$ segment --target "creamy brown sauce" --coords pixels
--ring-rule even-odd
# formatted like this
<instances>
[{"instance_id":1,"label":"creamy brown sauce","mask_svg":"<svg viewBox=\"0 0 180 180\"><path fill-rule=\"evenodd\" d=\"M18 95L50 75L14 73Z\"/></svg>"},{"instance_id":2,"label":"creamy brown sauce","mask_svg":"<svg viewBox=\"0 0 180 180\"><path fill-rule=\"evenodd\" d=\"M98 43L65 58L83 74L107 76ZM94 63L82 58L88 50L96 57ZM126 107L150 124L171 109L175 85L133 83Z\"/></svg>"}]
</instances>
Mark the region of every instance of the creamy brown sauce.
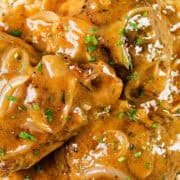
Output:
<instances>
[{"instance_id":1,"label":"creamy brown sauce","mask_svg":"<svg viewBox=\"0 0 180 180\"><path fill-rule=\"evenodd\" d=\"M138 179L155 180L170 180L177 179L180 175L180 4L179 0L80 0L76 1L70 0L42 0L18 0L14 1L2 0L0 4L0 137L0 176L4 179L21 180L60 179L64 180L69 179L103 179L134 180Z\"/></svg>"}]
</instances>

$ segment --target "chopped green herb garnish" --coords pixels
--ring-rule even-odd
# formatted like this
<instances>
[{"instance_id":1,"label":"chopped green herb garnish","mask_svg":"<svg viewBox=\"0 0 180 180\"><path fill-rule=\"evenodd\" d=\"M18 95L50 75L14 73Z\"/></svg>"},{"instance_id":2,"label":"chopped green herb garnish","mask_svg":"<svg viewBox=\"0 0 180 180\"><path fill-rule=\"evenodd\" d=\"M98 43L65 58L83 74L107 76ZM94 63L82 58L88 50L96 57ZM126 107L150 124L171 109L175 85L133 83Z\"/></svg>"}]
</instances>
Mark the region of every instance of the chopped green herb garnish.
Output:
<instances>
[{"instance_id":1,"label":"chopped green herb garnish","mask_svg":"<svg viewBox=\"0 0 180 180\"><path fill-rule=\"evenodd\" d=\"M151 167L151 163L150 162L146 162L145 167L147 168L145 169L150 169Z\"/></svg>"},{"instance_id":2,"label":"chopped green herb garnish","mask_svg":"<svg viewBox=\"0 0 180 180\"><path fill-rule=\"evenodd\" d=\"M49 123L50 122L53 120L53 112L51 110L47 109L45 112L45 115Z\"/></svg>"},{"instance_id":3,"label":"chopped green herb garnish","mask_svg":"<svg viewBox=\"0 0 180 180\"><path fill-rule=\"evenodd\" d=\"M22 33L20 30L14 30L11 32L11 36L12 35L16 37L20 37Z\"/></svg>"},{"instance_id":4,"label":"chopped green herb garnish","mask_svg":"<svg viewBox=\"0 0 180 180\"><path fill-rule=\"evenodd\" d=\"M98 29L96 28L92 28L88 30L90 31L88 32L94 33L98 31Z\"/></svg>"},{"instance_id":5,"label":"chopped green herb garnish","mask_svg":"<svg viewBox=\"0 0 180 180\"><path fill-rule=\"evenodd\" d=\"M151 127L154 129L157 129L159 125L158 123L153 123Z\"/></svg>"},{"instance_id":6,"label":"chopped green herb garnish","mask_svg":"<svg viewBox=\"0 0 180 180\"><path fill-rule=\"evenodd\" d=\"M130 120L135 121L137 120L136 117L137 110L135 109L131 109L129 113L128 111L127 114Z\"/></svg>"},{"instance_id":7,"label":"chopped green herb garnish","mask_svg":"<svg viewBox=\"0 0 180 180\"><path fill-rule=\"evenodd\" d=\"M16 60L20 59L20 56L18 52L17 51L14 55L14 59Z\"/></svg>"},{"instance_id":8,"label":"chopped green herb garnish","mask_svg":"<svg viewBox=\"0 0 180 180\"><path fill-rule=\"evenodd\" d=\"M95 62L96 61L96 57L94 56L93 56L87 61L91 62Z\"/></svg>"},{"instance_id":9,"label":"chopped green herb garnish","mask_svg":"<svg viewBox=\"0 0 180 180\"><path fill-rule=\"evenodd\" d=\"M52 102L56 99L52 96L50 96L49 101Z\"/></svg>"},{"instance_id":10,"label":"chopped green herb garnish","mask_svg":"<svg viewBox=\"0 0 180 180\"><path fill-rule=\"evenodd\" d=\"M119 112L118 117L120 119L122 119L124 116L124 112Z\"/></svg>"},{"instance_id":11,"label":"chopped green herb garnish","mask_svg":"<svg viewBox=\"0 0 180 180\"><path fill-rule=\"evenodd\" d=\"M30 176L25 176L24 180L30 180Z\"/></svg>"},{"instance_id":12,"label":"chopped green herb garnish","mask_svg":"<svg viewBox=\"0 0 180 180\"><path fill-rule=\"evenodd\" d=\"M61 101L64 105L66 101L66 95L65 91L62 92Z\"/></svg>"},{"instance_id":13,"label":"chopped green herb garnish","mask_svg":"<svg viewBox=\"0 0 180 180\"><path fill-rule=\"evenodd\" d=\"M143 14L143 17L147 17L148 15L147 11L146 13L145 11Z\"/></svg>"},{"instance_id":14,"label":"chopped green herb garnish","mask_svg":"<svg viewBox=\"0 0 180 180\"><path fill-rule=\"evenodd\" d=\"M126 80L139 80L139 76L137 72L135 72L126 78L128 79Z\"/></svg>"},{"instance_id":15,"label":"chopped green herb garnish","mask_svg":"<svg viewBox=\"0 0 180 180\"><path fill-rule=\"evenodd\" d=\"M131 71L132 73L134 66L133 68L133 63L131 58L130 57L128 58L129 68Z\"/></svg>"},{"instance_id":16,"label":"chopped green herb garnish","mask_svg":"<svg viewBox=\"0 0 180 180\"><path fill-rule=\"evenodd\" d=\"M48 52L47 51L43 51L42 54L44 56L48 54Z\"/></svg>"},{"instance_id":17,"label":"chopped green herb garnish","mask_svg":"<svg viewBox=\"0 0 180 180\"><path fill-rule=\"evenodd\" d=\"M5 155L5 153L4 149L0 148L0 157Z\"/></svg>"},{"instance_id":18,"label":"chopped green herb garnish","mask_svg":"<svg viewBox=\"0 0 180 180\"><path fill-rule=\"evenodd\" d=\"M17 136L20 138L32 141L36 141L36 138L32 135L24 131L22 132Z\"/></svg>"},{"instance_id":19,"label":"chopped green herb garnish","mask_svg":"<svg viewBox=\"0 0 180 180\"><path fill-rule=\"evenodd\" d=\"M98 45L98 41L95 35L87 35L85 38L85 44L87 44L91 43L95 46Z\"/></svg>"},{"instance_id":20,"label":"chopped green herb garnish","mask_svg":"<svg viewBox=\"0 0 180 180\"><path fill-rule=\"evenodd\" d=\"M130 17L126 15L125 18L125 19L130 20Z\"/></svg>"},{"instance_id":21,"label":"chopped green herb garnish","mask_svg":"<svg viewBox=\"0 0 180 180\"><path fill-rule=\"evenodd\" d=\"M121 163L125 161L127 159L125 157L121 157L117 159L119 160L118 161Z\"/></svg>"},{"instance_id":22,"label":"chopped green herb garnish","mask_svg":"<svg viewBox=\"0 0 180 180\"><path fill-rule=\"evenodd\" d=\"M70 29L70 26L69 25L65 25L67 26L64 26L64 29L67 33Z\"/></svg>"},{"instance_id":23,"label":"chopped green herb garnish","mask_svg":"<svg viewBox=\"0 0 180 180\"><path fill-rule=\"evenodd\" d=\"M129 25L134 29L132 30L137 30L138 28L138 24L135 22L129 22Z\"/></svg>"},{"instance_id":24,"label":"chopped green herb garnish","mask_svg":"<svg viewBox=\"0 0 180 180\"><path fill-rule=\"evenodd\" d=\"M142 38L138 38L136 41L137 46L138 45L141 45L143 43L143 39Z\"/></svg>"},{"instance_id":25,"label":"chopped green herb garnish","mask_svg":"<svg viewBox=\"0 0 180 180\"><path fill-rule=\"evenodd\" d=\"M160 99L158 102L158 106L161 107L163 106L163 103Z\"/></svg>"},{"instance_id":26,"label":"chopped green herb garnish","mask_svg":"<svg viewBox=\"0 0 180 180\"><path fill-rule=\"evenodd\" d=\"M27 107L25 106L18 106L18 110L21 111L27 111Z\"/></svg>"},{"instance_id":27,"label":"chopped green herb garnish","mask_svg":"<svg viewBox=\"0 0 180 180\"><path fill-rule=\"evenodd\" d=\"M143 150L146 150L147 149L146 146L141 146L142 151Z\"/></svg>"},{"instance_id":28,"label":"chopped green herb garnish","mask_svg":"<svg viewBox=\"0 0 180 180\"><path fill-rule=\"evenodd\" d=\"M112 59L108 61L109 66L110 65L114 65L115 63L113 59Z\"/></svg>"},{"instance_id":29,"label":"chopped green herb garnish","mask_svg":"<svg viewBox=\"0 0 180 180\"><path fill-rule=\"evenodd\" d=\"M134 155L135 158L137 158L141 156L142 154L142 152L138 151L140 152L136 152Z\"/></svg>"},{"instance_id":30,"label":"chopped green herb garnish","mask_svg":"<svg viewBox=\"0 0 180 180\"><path fill-rule=\"evenodd\" d=\"M144 89L139 89L138 93L138 97L143 97L144 95Z\"/></svg>"},{"instance_id":31,"label":"chopped green herb garnish","mask_svg":"<svg viewBox=\"0 0 180 180\"><path fill-rule=\"evenodd\" d=\"M131 177L129 176L127 176L125 180L131 180Z\"/></svg>"},{"instance_id":32,"label":"chopped green herb garnish","mask_svg":"<svg viewBox=\"0 0 180 180\"><path fill-rule=\"evenodd\" d=\"M12 114L11 119L16 119L17 117L17 115L13 115Z\"/></svg>"},{"instance_id":33,"label":"chopped green herb garnish","mask_svg":"<svg viewBox=\"0 0 180 180\"><path fill-rule=\"evenodd\" d=\"M87 50L89 53L93 53L96 49L96 46L89 45L88 47L87 45Z\"/></svg>"},{"instance_id":34,"label":"chopped green herb garnish","mask_svg":"<svg viewBox=\"0 0 180 180\"><path fill-rule=\"evenodd\" d=\"M104 138L105 137L101 136L99 138L99 143L103 143L104 142Z\"/></svg>"},{"instance_id":35,"label":"chopped green herb garnish","mask_svg":"<svg viewBox=\"0 0 180 180\"><path fill-rule=\"evenodd\" d=\"M177 113L180 113L180 108L178 108Z\"/></svg>"},{"instance_id":36,"label":"chopped green herb garnish","mask_svg":"<svg viewBox=\"0 0 180 180\"><path fill-rule=\"evenodd\" d=\"M71 116L67 116L66 119L66 121L71 121L72 117Z\"/></svg>"},{"instance_id":37,"label":"chopped green herb garnish","mask_svg":"<svg viewBox=\"0 0 180 180\"><path fill-rule=\"evenodd\" d=\"M12 102L16 102L16 98L13 96L6 96L6 98L7 100Z\"/></svg>"},{"instance_id":38,"label":"chopped green herb garnish","mask_svg":"<svg viewBox=\"0 0 180 180\"><path fill-rule=\"evenodd\" d=\"M42 63L40 63L37 65L37 69L40 74L42 71Z\"/></svg>"},{"instance_id":39,"label":"chopped green herb garnish","mask_svg":"<svg viewBox=\"0 0 180 180\"><path fill-rule=\"evenodd\" d=\"M36 111L40 110L39 109L39 105L35 103L33 103L33 109Z\"/></svg>"},{"instance_id":40,"label":"chopped green herb garnish","mask_svg":"<svg viewBox=\"0 0 180 180\"><path fill-rule=\"evenodd\" d=\"M150 77L147 81L147 82L151 82L155 80L155 78L154 77Z\"/></svg>"}]
</instances>

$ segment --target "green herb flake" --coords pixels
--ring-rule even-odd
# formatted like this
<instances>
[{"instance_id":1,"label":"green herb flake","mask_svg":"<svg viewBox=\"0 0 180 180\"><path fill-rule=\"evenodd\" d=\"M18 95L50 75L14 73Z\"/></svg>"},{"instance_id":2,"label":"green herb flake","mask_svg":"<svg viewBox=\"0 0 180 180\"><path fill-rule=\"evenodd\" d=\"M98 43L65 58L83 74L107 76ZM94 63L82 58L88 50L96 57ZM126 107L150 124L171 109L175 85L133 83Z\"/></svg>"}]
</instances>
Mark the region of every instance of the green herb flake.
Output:
<instances>
[{"instance_id":1,"label":"green herb flake","mask_svg":"<svg viewBox=\"0 0 180 180\"><path fill-rule=\"evenodd\" d=\"M0 157L4 156L5 154L5 153L4 149L0 148Z\"/></svg>"},{"instance_id":2,"label":"green herb flake","mask_svg":"<svg viewBox=\"0 0 180 180\"><path fill-rule=\"evenodd\" d=\"M134 155L135 158L137 158L141 156L142 154L142 152L138 151L140 152L136 152Z\"/></svg>"},{"instance_id":3,"label":"green herb flake","mask_svg":"<svg viewBox=\"0 0 180 180\"><path fill-rule=\"evenodd\" d=\"M27 111L27 107L25 106L18 106L18 110L21 111Z\"/></svg>"},{"instance_id":4,"label":"green herb flake","mask_svg":"<svg viewBox=\"0 0 180 180\"><path fill-rule=\"evenodd\" d=\"M143 39L142 38L138 38L136 41L137 46L138 45L141 45L143 43Z\"/></svg>"},{"instance_id":5,"label":"green herb flake","mask_svg":"<svg viewBox=\"0 0 180 180\"><path fill-rule=\"evenodd\" d=\"M87 35L85 38L85 44L87 44L91 43L95 46L98 45L98 41L95 35Z\"/></svg>"},{"instance_id":6,"label":"green herb flake","mask_svg":"<svg viewBox=\"0 0 180 180\"><path fill-rule=\"evenodd\" d=\"M32 104L34 110L37 111L40 109L38 104L34 103L33 102L33 106Z\"/></svg>"},{"instance_id":7,"label":"green herb flake","mask_svg":"<svg viewBox=\"0 0 180 180\"><path fill-rule=\"evenodd\" d=\"M108 61L108 64L112 66L115 64L114 60L112 59Z\"/></svg>"},{"instance_id":8,"label":"green herb flake","mask_svg":"<svg viewBox=\"0 0 180 180\"><path fill-rule=\"evenodd\" d=\"M130 120L135 121L137 120L136 117L137 110L135 109L131 109L129 113L128 111L127 114Z\"/></svg>"},{"instance_id":9,"label":"green herb flake","mask_svg":"<svg viewBox=\"0 0 180 180\"><path fill-rule=\"evenodd\" d=\"M87 45L87 50L89 53L93 53L96 49L96 46L89 45L88 47Z\"/></svg>"},{"instance_id":10,"label":"green herb flake","mask_svg":"<svg viewBox=\"0 0 180 180\"><path fill-rule=\"evenodd\" d=\"M129 80L136 80L136 81L140 79L140 78L137 72L134 72L134 73L127 77L126 79Z\"/></svg>"},{"instance_id":11,"label":"green herb flake","mask_svg":"<svg viewBox=\"0 0 180 180\"><path fill-rule=\"evenodd\" d=\"M119 160L118 161L121 163L122 163L127 159L125 157L121 157L117 159Z\"/></svg>"},{"instance_id":12,"label":"green herb flake","mask_svg":"<svg viewBox=\"0 0 180 180\"><path fill-rule=\"evenodd\" d=\"M147 168L145 169L150 169L152 165L150 162L146 162L145 167Z\"/></svg>"},{"instance_id":13,"label":"green herb flake","mask_svg":"<svg viewBox=\"0 0 180 180\"><path fill-rule=\"evenodd\" d=\"M71 121L72 117L71 116L67 116L66 119L66 121L69 121L67 122Z\"/></svg>"},{"instance_id":14,"label":"green herb flake","mask_svg":"<svg viewBox=\"0 0 180 180\"><path fill-rule=\"evenodd\" d=\"M52 122L53 118L53 112L51 110L47 109L45 112L45 115L48 121L48 122Z\"/></svg>"},{"instance_id":15,"label":"green herb flake","mask_svg":"<svg viewBox=\"0 0 180 180\"><path fill-rule=\"evenodd\" d=\"M137 30L138 28L138 24L135 22L129 22L129 25L134 29L132 30Z\"/></svg>"},{"instance_id":16,"label":"green herb flake","mask_svg":"<svg viewBox=\"0 0 180 180\"><path fill-rule=\"evenodd\" d=\"M129 176L127 176L125 180L131 180L131 177Z\"/></svg>"},{"instance_id":17,"label":"green herb flake","mask_svg":"<svg viewBox=\"0 0 180 180\"><path fill-rule=\"evenodd\" d=\"M7 100L12 102L16 102L16 98L13 96L6 96L6 98Z\"/></svg>"},{"instance_id":18,"label":"green herb flake","mask_svg":"<svg viewBox=\"0 0 180 180\"><path fill-rule=\"evenodd\" d=\"M94 33L98 31L98 29L96 28L90 28L89 31L90 33Z\"/></svg>"},{"instance_id":19,"label":"green herb flake","mask_svg":"<svg viewBox=\"0 0 180 180\"><path fill-rule=\"evenodd\" d=\"M154 129L157 129L159 125L158 123L153 123L151 127Z\"/></svg>"},{"instance_id":20,"label":"green herb flake","mask_svg":"<svg viewBox=\"0 0 180 180\"><path fill-rule=\"evenodd\" d=\"M147 11L146 13L145 11L143 14L143 17L147 17L148 15Z\"/></svg>"},{"instance_id":21,"label":"green herb flake","mask_svg":"<svg viewBox=\"0 0 180 180\"><path fill-rule=\"evenodd\" d=\"M28 176L25 176L24 180L30 180L30 176L26 175Z\"/></svg>"},{"instance_id":22,"label":"green herb flake","mask_svg":"<svg viewBox=\"0 0 180 180\"><path fill-rule=\"evenodd\" d=\"M13 30L11 33L11 35L16 37L20 37L22 33L20 30Z\"/></svg>"},{"instance_id":23,"label":"green herb flake","mask_svg":"<svg viewBox=\"0 0 180 180\"><path fill-rule=\"evenodd\" d=\"M52 96L50 96L49 101L52 102L56 99Z\"/></svg>"},{"instance_id":24,"label":"green herb flake","mask_svg":"<svg viewBox=\"0 0 180 180\"><path fill-rule=\"evenodd\" d=\"M91 62L95 62L96 61L96 57L94 56L93 56L87 61Z\"/></svg>"},{"instance_id":25,"label":"green herb flake","mask_svg":"<svg viewBox=\"0 0 180 180\"><path fill-rule=\"evenodd\" d=\"M21 59L20 58L20 56L18 52L17 51L14 55L14 59L17 60Z\"/></svg>"},{"instance_id":26,"label":"green herb flake","mask_svg":"<svg viewBox=\"0 0 180 180\"><path fill-rule=\"evenodd\" d=\"M100 136L98 140L100 144L101 143L104 143L104 137L102 136Z\"/></svg>"},{"instance_id":27,"label":"green herb flake","mask_svg":"<svg viewBox=\"0 0 180 180\"><path fill-rule=\"evenodd\" d=\"M177 113L180 113L180 108L178 108Z\"/></svg>"},{"instance_id":28,"label":"green herb flake","mask_svg":"<svg viewBox=\"0 0 180 180\"><path fill-rule=\"evenodd\" d=\"M146 146L141 146L142 151L143 150L146 150L147 149Z\"/></svg>"},{"instance_id":29,"label":"green herb flake","mask_svg":"<svg viewBox=\"0 0 180 180\"><path fill-rule=\"evenodd\" d=\"M64 105L66 101L66 95L65 91L62 92L61 101Z\"/></svg>"},{"instance_id":30,"label":"green herb flake","mask_svg":"<svg viewBox=\"0 0 180 180\"><path fill-rule=\"evenodd\" d=\"M13 115L12 114L11 119L17 119L17 115Z\"/></svg>"},{"instance_id":31,"label":"green herb flake","mask_svg":"<svg viewBox=\"0 0 180 180\"><path fill-rule=\"evenodd\" d=\"M69 25L65 25L67 26L64 26L64 29L67 33L70 29L70 26Z\"/></svg>"},{"instance_id":32,"label":"green herb flake","mask_svg":"<svg viewBox=\"0 0 180 180\"><path fill-rule=\"evenodd\" d=\"M122 119L124 116L124 112L119 112L118 117L120 119Z\"/></svg>"},{"instance_id":33,"label":"green herb flake","mask_svg":"<svg viewBox=\"0 0 180 180\"><path fill-rule=\"evenodd\" d=\"M37 70L40 74L42 71L42 63L39 63L37 66Z\"/></svg>"},{"instance_id":34,"label":"green herb flake","mask_svg":"<svg viewBox=\"0 0 180 180\"><path fill-rule=\"evenodd\" d=\"M129 56L128 60L129 68L131 72L133 71L134 67L133 66L133 62L131 58Z\"/></svg>"},{"instance_id":35,"label":"green herb flake","mask_svg":"<svg viewBox=\"0 0 180 180\"><path fill-rule=\"evenodd\" d=\"M36 141L36 138L32 135L24 131L22 132L20 132L18 136L20 138L32 141Z\"/></svg>"}]
</instances>

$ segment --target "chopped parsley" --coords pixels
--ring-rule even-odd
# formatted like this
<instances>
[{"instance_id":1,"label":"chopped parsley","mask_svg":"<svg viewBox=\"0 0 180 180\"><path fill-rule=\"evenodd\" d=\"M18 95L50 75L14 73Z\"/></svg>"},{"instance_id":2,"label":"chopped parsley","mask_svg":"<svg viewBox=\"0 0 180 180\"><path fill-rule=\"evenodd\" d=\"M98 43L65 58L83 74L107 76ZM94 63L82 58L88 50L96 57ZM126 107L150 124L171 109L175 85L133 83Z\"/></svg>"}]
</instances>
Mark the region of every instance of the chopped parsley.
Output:
<instances>
[{"instance_id":1,"label":"chopped parsley","mask_svg":"<svg viewBox=\"0 0 180 180\"><path fill-rule=\"evenodd\" d=\"M143 14L143 17L147 17L148 15L147 11L146 13L145 11Z\"/></svg>"},{"instance_id":2,"label":"chopped parsley","mask_svg":"<svg viewBox=\"0 0 180 180\"><path fill-rule=\"evenodd\" d=\"M125 157L121 157L117 159L119 160L118 161L121 163L125 161L127 159Z\"/></svg>"},{"instance_id":3,"label":"chopped parsley","mask_svg":"<svg viewBox=\"0 0 180 180\"><path fill-rule=\"evenodd\" d=\"M96 49L96 46L89 45L88 47L87 45L87 50L89 53L93 53Z\"/></svg>"},{"instance_id":4,"label":"chopped parsley","mask_svg":"<svg viewBox=\"0 0 180 180\"><path fill-rule=\"evenodd\" d=\"M20 132L18 136L20 138L32 141L36 141L36 138L32 135L24 131L22 132Z\"/></svg>"},{"instance_id":5,"label":"chopped parsley","mask_svg":"<svg viewBox=\"0 0 180 180\"><path fill-rule=\"evenodd\" d=\"M138 24L135 22L129 22L129 25L134 29L132 30L137 30L138 28Z\"/></svg>"},{"instance_id":6,"label":"chopped parsley","mask_svg":"<svg viewBox=\"0 0 180 180\"><path fill-rule=\"evenodd\" d=\"M108 61L108 64L112 66L113 65L115 64L114 60L112 59Z\"/></svg>"},{"instance_id":7,"label":"chopped parsley","mask_svg":"<svg viewBox=\"0 0 180 180\"><path fill-rule=\"evenodd\" d=\"M124 112L119 112L118 117L120 119L122 119L124 116Z\"/></svg>"},{"instance_id":8,"label":"chopped parsley","mask_svg":"<svg viewBox=\"0 0 180 180\"><path fill-rule=\"evenodd\" d=\"M5 153L4 149L0 148L0 157L5 155Z\"/></svg>"},{"instance_id":9,"label":"chopped parsley","mask_svg":"<svg viewBox=\"0 0 180 180\"><path fill-rule=\"evenodd\" d=\"M6 98L7 100L12 102L16 102L16 98L13 96L6 96Z\"/></svg>"},{"instance_id":10,"label":"chopped parsley","mask_svg":"<svg viewBox=\"0 0 180 180\"><path fill-rule=\"evenodd\" d=\"M151 163L150 162L146 162L145 167L147 168L145 169L150 169L151 167Z\"/></svg>"},{"instance_id":11,"label":"chopped parsley","mask_svg":"<svg viewBox=\"0 0 180 180\"><path fill-rule=\"evenodd\" d=\"M26 175L28 176L25 176L24 180L30 180L30 176Z\"/></svg>"},{"instance_id":12,"label":"chopped parsley","mask_svg":"<svg viewBox=\"0 0 180 180\"><path fill-rule=\"evenodd\" d=\"M18 110L21 111L27 111L27 107L25 106L18 106Z\"/></svg>"},{"instance_id":13,"label":"chopped parsley","mask_svg":"<svg viewBox=\"0 0 180 180\"><path fill-rule=\"evenodd\" d=\"M127 112L127 116L128 116L130 120L135 121L137 120L136 117L137 110L135 109L131 109L130 112Z\"/></svg>"},{"instance_id":14,"label":"chopped parsley","mask_svg":"<svg viewBox=\"0 0 180 180\"><path fill-rule=\"evenodd\" d=\"M20 37L22 33L20 30L13 30L11 33L11 35L16 37Z\"/></svg>"},{"instance_id":15,"label":"chopped parsley","mask_svg":"<svg viewBox=\"0 0 180 180\"><path fill-rule=\"evenodd\" d=\"M88 32L94 33L98 31L98 29L96 28L92 28L88 30L90 31Z\"/></svg>"},{"instance_id":16,"label":"chopped parsley","mask_svg":"<svg viewBox=\"0 0 180 180\"><path fill-rule=\"evenodd\" d=\"M137 46L138 45L141 45L143 43L143 39L142 38L138 38L136 41Z\"/></svg>"},{"instance_id":17,"label":"chopped parsley","mask_svg":"<svg viewBox=\"0 0 180 180\"><path fill-rule=\"evenodd\" d=\"M87 35L85 38L85 44L87 44L91 43L95 46L98 45L98 41L95 35Z\"/></svg>"},{"instance_id":18,"label":"chopped parsley","mask_svg":"<svg viewBox=\"0 0 180 180\"><path fill-rule=\"evenodd\" d=\"M139 76L137 72L134 72L134 73L127 77L126 79L129 80L139 80L140 77Z\"/></svg>"},{"instance_id":19,"label":"chopped parsley","mask_svg":"<svg viewBox=\"0 0 180 180\"><path fill-rule=\"evenodd\" d=\"M94 56L93 56L87 61L91 62L95 62L96 61L96 57Z\"/></svg>"},{"instance_id":20,"label":"chopped parsley","mask_svg":"<svg viewBox=\"0 0 180 180\"><path fill-rule=\"evenodd\" d=\"M17 119L17 115L13 115L12 114L11 119Z\"/></svg>"},{"instance_id":21,"label":"chopped parsley","mask_svg":"<svg viewBox=\"0 0 180 180\"><path fill-rule=\"evenodd\" d=\"M134 155L135 158L137 158L141 156L142 154L142 152L138 151L140 152L136 152Z\"/></svg>"},{"instance_id":22,"label":"chopped parsley","mask_svg":"<svg viewBox=\"0 0 180 180\"><path fill-rule=\"evenodd\" d=\"M129 68L131 71L132 72L134 68L133 65L133 63L131 57L128 58Z\"/></svg>"},{"instance_id":23,"label":"chopped parsley","mask_svg":"<svg viewBox=\"0 0 180 180\"><path fill-rule=\"evenodd\" d=\"M49 101L52 102L56 99L52 96L50 96Z\"/></svg>"},{"instance_id":24,"label":"chopped parsley","mask_svg":"<svg viewBox=\"0 0 180 180\"><path fill-rule=\"evenodd\" d=\"M18 52L17 51L14 55L14 59L16 60L20 59L20 56Z\"/></svg>"},{"instance_id":25,"label":"chopped parsley","mask_svg":"<svg viewBox=\"0 0 180 180\"><path fill-rule=\"evenodd\" d=\"M66 101L66 95L65 91L62 92L61 101L64 105Z\"/></svg>"},{"instance_id":26,"label":"chopped parsley","mask_svg":"<svg viewBox=\"0 0 180 180\"><path fill-rule=\"evenodd\" d=\"M66 119L66 121L71 121L72 117L71 116L67 116Z\"/></svg>"},{"instance_id":27,"label":"chopped parsley","mask_svg":"<svg viewBox=\"0 0 180 180\"><path fill-rule=\"evenodd\" d=\"M100 136L98 141L100 142L98 143L103 143L104 141L104 137L102 136Z\"/></svg>"},{"instance_id":28,"label":"chopped parsley","mask_svg":"<svg viewBox=\"0 0 180 180\"><path fill-rule=\"evenodd\" d=\"M159 125L158 123L153 123L151 127L154 129L157 129Z\"/></svg>"},{"instance_id":29,"label":"chopped parsley","mask_svg":"<svg viewBox=\"0 0 180 180\"><path fill-rule=\"evenodd\" d=\"M40 110L39 109L39 105L35 103L33 103L33 109L36 111Z\"/></svg>"},{"instance_id":30,"label":"chopped parsley","mask_svg":"<svg viewBox=\"0 0 180 180\"><path fill-rule=\"evenodd\" d=\"M42 63L39 63L37 66L37 70L40 74L42 71Z\"/></svg>"},{"instance_id":31,"label":"chopped parsley","mask_svg":"<svg viewBox=\"0 0 180 180\"><path fill-rule=\"evenodd\" d=\"M70 29L70 26L69 25L65 25L67 26L64 26L64 29L67 33Z\"/></svg>"},{"instance_id":32,"label":"chopped parsley","mask_svg":"<svg viewBox=\"0 0 180 180\"><path fill-rule=\"evenodd\" d=\"M53 112L51 110L47 109L45 112L45 115L48 121L48 122L52 122L53 118Z\"/></svg>"},{"instance_id":33,"label":"chopped parsley","mask_svg":"<svg viewBox=\"0 0 180 180\"><path fill-rule=\"evenodd\" d=\"M180 113L180 108L178 108L177 113Z\"/></svg>"}]
</instances>

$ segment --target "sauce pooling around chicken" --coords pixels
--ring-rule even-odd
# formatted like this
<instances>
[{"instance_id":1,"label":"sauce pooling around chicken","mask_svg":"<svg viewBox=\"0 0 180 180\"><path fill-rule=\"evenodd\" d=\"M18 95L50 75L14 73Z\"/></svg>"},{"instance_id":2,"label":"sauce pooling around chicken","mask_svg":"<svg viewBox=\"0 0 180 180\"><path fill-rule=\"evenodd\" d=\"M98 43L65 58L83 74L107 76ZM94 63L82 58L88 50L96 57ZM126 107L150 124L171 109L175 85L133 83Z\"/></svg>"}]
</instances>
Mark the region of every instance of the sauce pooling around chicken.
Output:
<instances>
[{"instance_id":1,"label":"sauce pooling around chicken","mask_svg":"<svg viewBox=\"0 0 180 180\"><path fill-rule=\"evenodd\" d=\"M71 0L51 1L43 0L23 1L19 0L10 2L5 0L0 3L0 80L0 136L2 140L0 144L0 177L7 179L54 179L117 179L121 180L142 179L150 180L155 179L159 180L163 179L170 180L179 178L180 174L180 64L180 4L178 0L171 1L167 0L128 0L124 1L116 0L80 0L76 2ZM51 154L42 160L47 154Z\"/></svg>"}]
</instances>

